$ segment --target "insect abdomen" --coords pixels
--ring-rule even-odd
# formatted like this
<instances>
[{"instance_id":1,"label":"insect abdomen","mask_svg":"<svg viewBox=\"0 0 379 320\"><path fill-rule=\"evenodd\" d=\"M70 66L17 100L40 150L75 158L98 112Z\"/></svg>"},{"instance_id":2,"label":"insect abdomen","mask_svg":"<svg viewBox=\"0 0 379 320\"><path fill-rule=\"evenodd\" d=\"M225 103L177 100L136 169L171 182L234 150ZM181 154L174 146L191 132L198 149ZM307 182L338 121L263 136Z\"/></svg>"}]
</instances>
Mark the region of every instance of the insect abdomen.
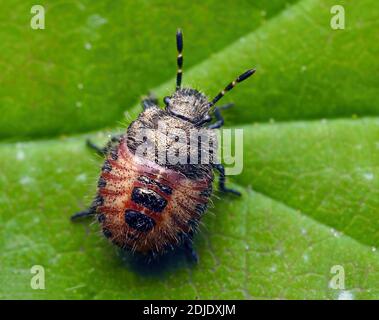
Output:
<instances>
[{"instance_id":1,"label":"insect abdomen","mask_svg":"<svg viewBox=\"0 0 379 320\"><path fill-rule=\"evenodd\" d=\"M103 234L120 247L142 253L163 251L167 246L174 246L180 243L182 235L194 232L198 222L205 210L210 196L213 176L192 181L181 173L166 168L131 153L123 139L114 154L109 156L101 174L98 193L102 200L102 204L97 207L98 214L102 217L100 221L103 227Z\"/></svg>"}]
</instances>

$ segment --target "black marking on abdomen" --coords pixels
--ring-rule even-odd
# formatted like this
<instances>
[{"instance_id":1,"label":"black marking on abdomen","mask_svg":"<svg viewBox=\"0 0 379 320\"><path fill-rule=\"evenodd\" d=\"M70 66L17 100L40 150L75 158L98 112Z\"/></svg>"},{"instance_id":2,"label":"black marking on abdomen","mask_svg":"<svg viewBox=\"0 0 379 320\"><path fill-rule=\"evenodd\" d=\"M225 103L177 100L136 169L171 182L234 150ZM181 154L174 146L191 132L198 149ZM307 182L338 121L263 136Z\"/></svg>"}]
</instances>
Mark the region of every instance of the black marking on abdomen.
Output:
<instances>
[{"instance_id":1,"label":"black marking on abdomen","mask_svg":"<svg viewBox=\"0 0 379 320\"><path fill-rule=\"evenodd\" d=\"M102 206L104 203L104 198L100 195L98 194L95 198L92 205L95 207Z\"/></svg>"},{"instance_id":2,"label":"black marking on abdomen","mask_svg":"<svg viewBox=\"0 0 379 320\"><path fill-rule=\"evenodd\" d=\"M142 176L144 175L138 177L138 181L142 182L146 184L153 184L153 180L146 176Z\"/></svg>"},{"instance_id":3,"label":"black marking on abdomen","mask_svg":"<svg viewBox=\"0 0 379 320\"><path fill-rule=\"evenodd\" d=\"M151 230L155 225L156 224L154 220L148 216L137 211L132 210L128 208L125 212L125 222L132 228L138 231L143 232L147 232Z\"/></svg>"},{"instance_id":4,"label":"black marking on abdomen","mask_svg":"<svg viewBox=\"0 0 379 320\"><path fill-rule=\"evenodd\" d=\"M142 176L144 175L138 177L138 179L139 181L144 183L148 185L154 185L158 187L161 191L168 195L171 195L172 193L172 188L166 185L160 183L146 176Z\"/></svg>"},{"instance_id":5,"label":"black marking on abdomen","mask_svg":"<svg viewBox=\"0 0 379 320\"><path fill-rule=\"evenodd\" d=\"M105 172L109 173L110 172L112 171L112 167L109 161L110 160L106 160L103 165L102 167L102 171Z\"/></svg>"},{"instance_id":6,"label":"black marking on abdomen","mask_svg":"<svg viewBox=\"0 0 379 320\"><path fill-rule=\"evenodd\" d=\"M172 188L170 187L157 182L156 181L156 185L160 188L160 190L168 195L171 195L172 193Z\"/></svg>"},{"instance_id":7,"label":"black marking on abdomen","mask_svg":"<svg viewBox=\"0 0 379 320\"><path fill-rule=\"evenodd\" d=\"M103 233L106 238L108 238L112 237L112 232L105 228L103 228Z\"/></svg>"},{"instance_id":8,"label":"black marking on abdomen","mask_svg":"<svg viewBox=\"0 0 379 320\"><path fill-rule=\"evenodd\" d=\"M162 212L164 208L165 208L167 204L167 200L154 191L150 189L138 188L134 188L132 192L132 199L135 203L140 204L149 209L155 212Z\"/></svg>"},{"instance_id":9,"label":"black marking on abdomen","mask_svg":"<svg viewBox=\"0 0 379 320\"><path fill-rule=\"evenodd\" d=\"M204 212L205 212L207 208L207 204L197 204L196 207L195 211L200 215L204 214Z\"/></svg>"},{"instance_id":10,"label":"black marking on abdomen","mask_svg":"<svg viewBox=\"0 0 379 320\"><path fill-rule=\"evenodd\" d=\"M106 216L102 213L98 215L97 218L97 219L99 223L103 223L106 219Z\"/></svg>"},{"instance_id":11,"label":"black marking on abdomen","mask_svg":"<svg viewBox=\"0 0 379 320\"><path fill-rule=\"evenodd\" d=\"M98 188L104 188L106 185L106 181L101 175L98 181Z\"/></svg>"},{"instance_id":12,"label":"black marking on abdomen","mask_svg":"<svg viewBox=\"0 0 379 320\"><path fill-rule=\"evenodd\" d=\"M212 184L211 184L207 187L209 188L207 188L202 191L201 191L200 195L208 198L211 196L212 192Z\"/></svg>"},{"instance_id":13,"label":"black marking on abdomen","mask_svg":"<svg viewBox=\"0 0 379 320\"><path fill-rule=\"evenodd\" d=\"M117 148L113 148L110 153L112 160L116 160L114 161L118 160L118 150Z\"/></svg>"}]
</instances>

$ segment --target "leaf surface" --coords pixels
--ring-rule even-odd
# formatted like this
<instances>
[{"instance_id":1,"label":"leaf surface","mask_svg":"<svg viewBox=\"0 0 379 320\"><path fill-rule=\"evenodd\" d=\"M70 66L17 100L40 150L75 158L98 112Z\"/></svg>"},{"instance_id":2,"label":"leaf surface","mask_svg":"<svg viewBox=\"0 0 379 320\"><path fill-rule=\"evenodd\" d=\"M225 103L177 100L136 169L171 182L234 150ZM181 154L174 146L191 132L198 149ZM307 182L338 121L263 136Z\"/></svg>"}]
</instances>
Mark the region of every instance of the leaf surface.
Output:
<instances>
[{"instance_id":1,"label":"leaf surface","mask_svg":"<svg viewBox=\"0 0 379 320\"><path fill-rule=\"evenodd\" d=\"M0 28L2 38L0 104L2 115L0 121L0 210L0 298L57 299L342 299L377 299L379 295L379 256L376 248L379 244L379 110L377 1L371 0L353 1L302 0L287 6L285 1L243 3L207 1L203 6L178 3L168 9L165 1L158 4L105 1L98 3L88 1L47 3L47 30L29 31L29 2L19 3L9 21L0 16L0 20L10 31ZM168 80L175 71L175 49L172 37L167 37L179 24L185 30L186 46L184 83L200 88L211 97L245 68L258 66L256 75L232 91L223 100L236 102L235 108L225 111L226 122L232 129L244 129L244 165L242 174L228 177L228 182L242 192L242 198L224 196L217 192L194 242L201 260L197 266L190 266L182 252L171 254L160 264L144 265L121 253L101 237L97 223L86 222L74 224L69 221L70 215L88 206L94 194L102 160L86 148L84 141L88 137L101 144L107 140L106 125L116 132L117 121L128 122L140 111L134 103L151 88L161 98L172 91L174 80ZM346 30L330 29L330 7L342 3L346 13ZM30 285L32 265L45 267L46 290L33 290ZM344 267L345 288L333 289L334 266ZM127 121L122 116L123 111L129 111ZM27 38L34 46L20 41Z\"/></svg>"}]
</instances>

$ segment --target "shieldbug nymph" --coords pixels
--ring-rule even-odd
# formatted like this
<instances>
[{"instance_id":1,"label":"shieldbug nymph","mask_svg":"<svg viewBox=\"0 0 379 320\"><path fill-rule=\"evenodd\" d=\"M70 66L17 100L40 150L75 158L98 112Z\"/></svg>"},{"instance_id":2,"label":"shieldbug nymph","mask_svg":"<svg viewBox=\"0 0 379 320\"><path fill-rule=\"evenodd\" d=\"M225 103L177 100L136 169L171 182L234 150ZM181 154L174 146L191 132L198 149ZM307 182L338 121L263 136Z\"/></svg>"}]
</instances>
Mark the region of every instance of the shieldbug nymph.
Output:
<instances>
[{"instance_id":1,"label":"shieldbug nymph","mask_svg":"<svg viewBox=\"0 0 379 320\"><path fill-rule=\"evenodd\" d=\"M219 171L219 191L239 195L240 193L225 186L225 171L223 165L214 162L194 164L191 162L174 164L158 160L155 150L151 159L136 151L146 139L141 137L140 132L149 129L159 131L158 123L163 123L169 129L178 128L187 133L193 129L205 129L213 132L225 123L220 111L227 106L215 107L217 102L238 83L243 81L255 73L255 69L251 69L243 73L230 83L212 100L208 100L204 94L194 89L181 87L183 59L182 53L183 45L182 31L178 30L176 35L177 59L176 91L171 95L164 98L165 109L160 108L157 99L151 96L142 100L143 110L122 135L112 137L104 148L100 148L87 140L88 145L106 158L101 170L96 197L89 208L73 215L71 220L94 215L101 225L104 236L123 249L151 257L160 255L170 248L184 247L192 259L197 261L197 256L192 245L192 240L202 216L206 210L212 192L213 170ZM181 147L191 151L186 142ZM196 150L196 157L203 150ZM215 121L211 123L213 114Z\"/></svg>"}]
</instances>

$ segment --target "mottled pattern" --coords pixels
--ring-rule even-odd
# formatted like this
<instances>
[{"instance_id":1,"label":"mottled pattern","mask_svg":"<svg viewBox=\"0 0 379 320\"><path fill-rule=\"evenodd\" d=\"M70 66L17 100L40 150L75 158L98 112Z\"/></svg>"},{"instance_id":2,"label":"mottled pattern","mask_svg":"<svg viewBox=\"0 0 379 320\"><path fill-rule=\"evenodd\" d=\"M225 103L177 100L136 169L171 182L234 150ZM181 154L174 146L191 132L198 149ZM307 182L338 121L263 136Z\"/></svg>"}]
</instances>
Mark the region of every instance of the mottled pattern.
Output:
<instances>
[{"instance_id":1,"label":"mottled pattern","mask_svg":"<svg viewBox=\"0 0 379 320\"><path fill-rule=\"evenodd\" d=\"M205 95L194 89L188 88L181 88L173 93L173 94L170 98L170 102L167 108L168 112L177 116L185 118L190 120L194 123L196 123L208 116L209 108L209 103Z\"/></svg>"},{"instance_id":2,"label":"mottled pattern","mask_svg":"<svg viewBox=\"0 0 379 320\"><path fill-rule=\"evenodd\" d=\"M168 247L180 244L182 234L193 234L198 222L205 210L209 197L208 191L212 186L213 175L194 180L189 179L182 173L168 169L148 160L133 154L128 147L125 139L121 139L119 146L108 156L99 181L98 198L102 200L97 208L98 219L102 226L104 235L114 243L123 248L142 253L154 252L159 253L164 251ZM150 209L143 205L132 200L132 192L137 188L144 190L150 190L168 202L163 210L158 212ZM162 186L166 186L168 190L162 190ZM166 191L171 189L171 195ZM147 179L140 179L141 175Z\"/></svg>"},{"instance_id":3,"label":"mottled pattern","mask_svg":"<svg viewBox=\"0 0 379 320\"><path fill-rule=\"evenodd\" d=\"M154 141L166 141L166 147L167 157L172 156L177 149L185 152L189 158L199 158L202 148L205 152L203 144L198 150L188 148L188 143L190 139L190 130L195 130L199 132L195 125L190 122L173 116L168 112L157 107L151 107L142 112L136 120L131 123L127 131L127 144L132 153L136 152L141 144L145 143L144 136L150 141L152 145L158 146ZM210 164L195 164L175 164L161 163L155 153L150 160L167 168L182 173L187 177L191 179L196 179L206 177L213 177L212 168L213 159L211 155L216 154L217 142L217 137L213 129L201 128L201 135L210 141L214 141L215 145L209 146ZM188 142L184 143L175 140L175 132L183 132L187 133ZM155 129L152 131L146 131L146 129Z\"/></svg>"}]
</instances>

